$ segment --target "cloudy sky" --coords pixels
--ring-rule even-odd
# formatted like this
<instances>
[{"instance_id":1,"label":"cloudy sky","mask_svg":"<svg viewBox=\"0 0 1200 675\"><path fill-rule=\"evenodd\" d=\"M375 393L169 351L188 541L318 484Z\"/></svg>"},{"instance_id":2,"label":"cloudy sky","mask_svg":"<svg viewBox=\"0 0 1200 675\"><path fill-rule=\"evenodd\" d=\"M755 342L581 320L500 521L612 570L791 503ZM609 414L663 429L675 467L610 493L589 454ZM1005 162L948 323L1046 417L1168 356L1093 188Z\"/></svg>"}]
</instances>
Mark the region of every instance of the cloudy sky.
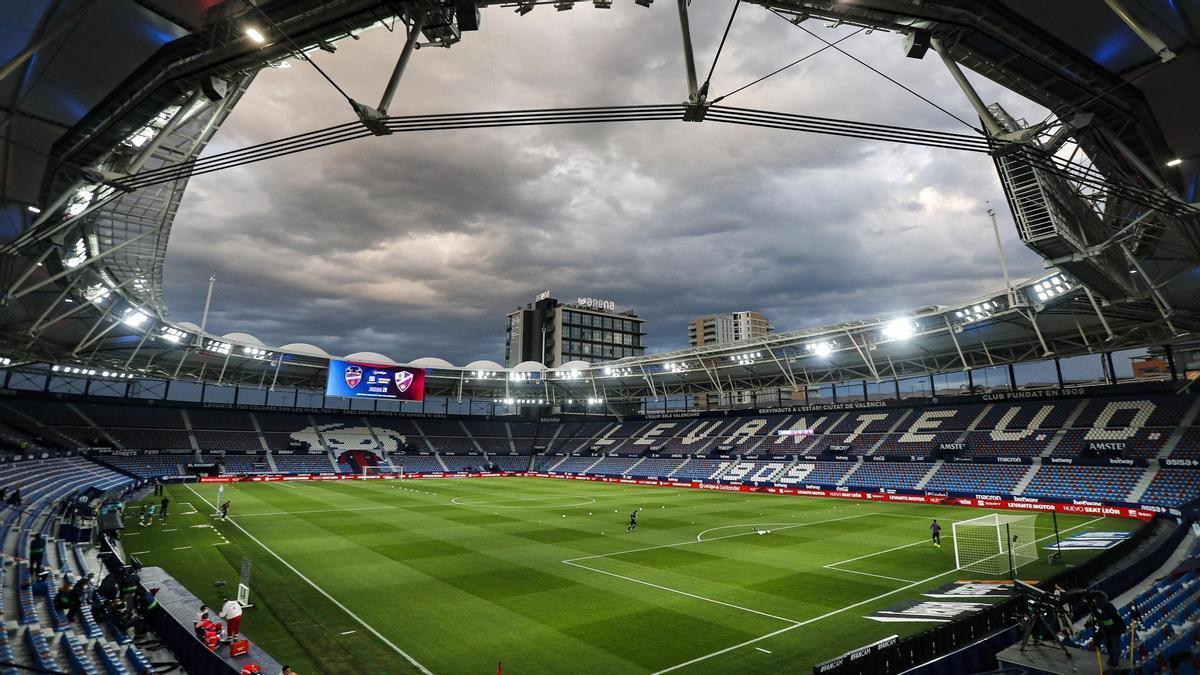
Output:
<instances>
[{"instance_id":1,"label":"cloudy sky","mask_svg":"<svg viewBox=\"0 0 1200 675\"><path fill-rule=\"evenodd\" d=\"M403 134L357 141L196 178L189 188L173 229L166 268L167 300L175 320L199 322L208 275L217 275L209 330L249 332L271 345L308 341L336 354L375 350L401 361L435 355L460 365L479 357L503 361L504 315L545 289L562 299L587 296L614 300L645 317L651 352L686 346L687 320L699 314L752 309L766 313L779 331L972 298L1003 286L986 203L996 207L1014 278L1038 274L1041 263L1019 243L990 159L980 155L705 122L638 123ZM649 10L621 0L607 11L582 1L568 13L541 6L524 18L500 7L483 10L483 27L452 48L418 50L391 106L392 114L680 102L687 97L674 2L657 2ZM722 104L954 131L966 127L843 55L830 49ZM295 61L292 68L262 72L209 147L216 152L353 120L346 101L307 64ZM713 79L712 96L723 94L823 46L804 32L756 6L741 7ZM919 61L903 58L900 35L878 32L853 36L840 46L970 122L977 119L934 53ZM379 28L313 57L350 95L375 105L404 37ZM733 2L692 3L692 24L701 74L706 73ZM1044 111L972 74L986 102L999 100L1015 115L1040 120ZM811 20L803 25L831 41L852 31Z\"/></svg>"}]
</instances>

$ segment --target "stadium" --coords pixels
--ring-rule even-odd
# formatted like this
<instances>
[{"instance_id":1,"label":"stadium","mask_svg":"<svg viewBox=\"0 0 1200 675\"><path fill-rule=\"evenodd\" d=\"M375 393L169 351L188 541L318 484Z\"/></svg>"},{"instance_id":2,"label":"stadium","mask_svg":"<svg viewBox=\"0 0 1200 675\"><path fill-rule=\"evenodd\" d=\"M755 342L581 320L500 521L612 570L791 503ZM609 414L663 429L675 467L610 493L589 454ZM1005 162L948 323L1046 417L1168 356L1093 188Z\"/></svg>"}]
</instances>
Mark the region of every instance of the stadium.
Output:
<instances>
[{"instance_id":1,"label":"stadium","mask_svg":"<svg viewBox=\"0 0 1200 675\"><path fill-rule=\"evenodd\" d=\"M0 673L670 673L1195 673L1200 666L1200 158L1200 6L1183 0L833 0L0 0L0 571ZM364 147L408 157L402 178L358 175L361 201L434 197L513 227L539 210L569 221L548 197L506 203L534 155L608 187L618 212L657 218L647 181L602 171L565 148L531 148L501 170L499 200L455 188L430 158L470 149L461 167L492 169L487 140L542 130L573 130L601 146L631 127L685 142L644 148L681 171L718 165L693 134L726 134L745 174L797 137L830 143L802 159L866 177L896 174L887 190L908 191L914 155L854 154L859 146L972 158L989 182L943 174L995 194L982 230L953 229L986 251L988 289L930 301L929 288L970 288L952 247L910 250L898 229L846 228L821 241L831 259L868 241L912 260L863 260L839 273L851 287L876 267L946 268L919 293L897 279L893 295L805 322L811 264L796 264L784 286L790 324L777 331L757 311L693 321L690 346L647 340L652 322L605 299L555 300L547 290L490 328L471 318L418 337L368 330L349 354L312 313L353 320L342 304L308 308L247 286L216 301L239 306L210 316L215 280L190 285L204 307L167 302L183 235L245 266L304 269L305 259L337 256L309 244L327 227L325 210L290 209L287 242L247 253L244 234L199 228L192 213L214 219L290 168L314 194L334 178L313 159ZM568 65L538 54L520 66L556 103L508 106L494 70L441 67L446 81L469 82L466 110L399 115L412 100L448 96L419 65L472 48L490 56L502 36L533 49L563 38L512 28L532 20L646 31L564 80ZM544 271L546 286L568 286L606 248L639 262L669 297L680 266L704 267L686 279L700 297L766 269L718 250L700 264L635 225L618 237L594 222L574 221L585 257ZM752 86L776 90L812 57L845 61L941 122L860 119L855 101L835 97L783 107L739 107L731 97ZM256 116L264 135L224 132L287 69L307 74L340 105L335 124L308 127L307 99ZM349 95L341 63L366 42L386 45L390 62ZM613 69L618 56L639 60L674 86L665 92ZM737 201L735 237L753 238L763 205ZM810 39L811 52L770 51L779 31ZM783 206L799 185L761 171ZM937 80L958 99L935 102L917 90ZM799 224L764 244L769 249L811 235ZM453 338L466 342L466 359L436 357ZM709 224L678 218L683 235L710 236ZM610 76L624 99L592 104ZM446 205L426 215L458 236ZM1005 255L1012 236L1036 273ZM868 60L847 50L860 44L886 44ZM731 69L762 76L746 83L721 78ZM417 156L414 138L448 144ZM451 292L472 295L488 284L459 282ZM833 75L808 69L814 92ZM336 154L343 169L367 155ZM953 212L933 191L920 198Z\"/></svg>"}]
</instances>

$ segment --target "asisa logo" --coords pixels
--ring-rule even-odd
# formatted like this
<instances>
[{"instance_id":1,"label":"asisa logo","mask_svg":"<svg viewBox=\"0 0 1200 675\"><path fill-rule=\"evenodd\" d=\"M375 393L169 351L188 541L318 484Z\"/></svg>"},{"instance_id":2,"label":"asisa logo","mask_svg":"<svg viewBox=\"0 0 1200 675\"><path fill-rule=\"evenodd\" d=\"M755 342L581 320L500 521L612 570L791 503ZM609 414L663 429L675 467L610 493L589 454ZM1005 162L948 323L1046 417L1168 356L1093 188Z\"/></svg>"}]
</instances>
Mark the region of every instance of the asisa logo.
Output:
<instances>
[{"instance_id":1,"label":"asisa logo","mask_svg":"<svg viewBox=\"0 0 1200 675\"><path fill-rule=\"evenodd\" d=\"M344 372L344 378L347 385L351 388L355 388L362 380L363 374L361 367L353 365L349 365Z\"/></svg>"},{"instance_id":2,"label":"asisa logo","mask_svg":"<svg viewBox=\"0 0 1200 675\"><path fill-rule=\"evenodd\" d=\"M397 371L395 374L395 383L398 391L402 393L407 391L413 383L414 379L413 373L406 371Z\"/></svg>"}]
</instances>

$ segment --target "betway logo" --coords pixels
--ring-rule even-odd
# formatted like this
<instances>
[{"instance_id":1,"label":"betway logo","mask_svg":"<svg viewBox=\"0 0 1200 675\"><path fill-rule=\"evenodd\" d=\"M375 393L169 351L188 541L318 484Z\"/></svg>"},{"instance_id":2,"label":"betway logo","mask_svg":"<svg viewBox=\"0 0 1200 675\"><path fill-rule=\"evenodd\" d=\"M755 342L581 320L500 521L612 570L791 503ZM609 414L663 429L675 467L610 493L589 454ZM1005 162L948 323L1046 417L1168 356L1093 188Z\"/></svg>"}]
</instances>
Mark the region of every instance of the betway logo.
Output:
<instances>
[{"instance_id":1,"label":"betway logo","mask_svg":"<svg viewBox=\"0 0 1200 675\"><path fill-rule=\"evenodd\" d=\"M1073 505L1088 506L1094 506L1098 507L1103 505L1099 502L1092 501L1086 500L1073 500Z\"/></svg>"}]
</instances>

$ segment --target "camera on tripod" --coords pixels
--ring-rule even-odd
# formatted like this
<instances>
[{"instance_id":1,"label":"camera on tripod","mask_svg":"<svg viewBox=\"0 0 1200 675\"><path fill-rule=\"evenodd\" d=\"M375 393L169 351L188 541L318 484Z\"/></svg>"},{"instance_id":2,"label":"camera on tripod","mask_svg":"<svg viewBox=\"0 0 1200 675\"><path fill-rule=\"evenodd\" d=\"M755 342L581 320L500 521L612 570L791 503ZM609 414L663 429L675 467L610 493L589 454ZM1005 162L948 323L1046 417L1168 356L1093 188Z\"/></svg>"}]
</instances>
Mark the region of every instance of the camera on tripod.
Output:
<instances>
[{"instance_id":1,"label":"camera on tripod","mask_svg":"<svg viewBox=\"0 0 1200 675\"><path fill-rule=\"evenodd\" d=\"M1051 593L1019 580L1014 580L1014 595L1019 604L1021 633L1022 637L1020 650L1024 652L1032 639L1035 646L1043 641L1053 642L1070 658L1070 653L1066 650L1064 642L1067 636L1067 628L1070 624L1070 618L1066 611L1066 598L1060 593Z\"/></svg>"}]
</instances>

